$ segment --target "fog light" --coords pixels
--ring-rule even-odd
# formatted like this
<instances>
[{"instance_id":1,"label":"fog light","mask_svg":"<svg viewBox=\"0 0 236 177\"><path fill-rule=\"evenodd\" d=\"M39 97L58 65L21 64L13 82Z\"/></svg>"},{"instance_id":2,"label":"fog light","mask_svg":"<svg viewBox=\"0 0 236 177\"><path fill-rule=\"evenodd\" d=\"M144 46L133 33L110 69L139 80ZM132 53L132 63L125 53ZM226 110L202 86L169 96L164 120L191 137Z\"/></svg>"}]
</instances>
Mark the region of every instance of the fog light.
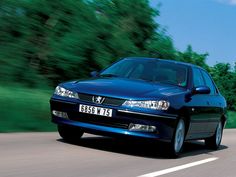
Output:
<instances>
[{"instance_id":1,"label":"fog light","mask_svg":"<svg viewBox=\"0 0 236 177\"><path fill-rule=\"evenodd\" d=\"M132 131L140 131L151 132L155 132L156 131L156 127L154 126L147 125L137 124L130 123L129 126L129 130Z\"/></svg>"},{"instance_id":2,"label":"fog light","mask_svg":"<svg viewBox=\"0 0 236 177\"><path fill-rule=\"evenodd\" d=\"M64 118L68 118L68 116L66 112L62 112L54 110L53 109L52 114L58 117Z\"/></svg>"}]
</instances>

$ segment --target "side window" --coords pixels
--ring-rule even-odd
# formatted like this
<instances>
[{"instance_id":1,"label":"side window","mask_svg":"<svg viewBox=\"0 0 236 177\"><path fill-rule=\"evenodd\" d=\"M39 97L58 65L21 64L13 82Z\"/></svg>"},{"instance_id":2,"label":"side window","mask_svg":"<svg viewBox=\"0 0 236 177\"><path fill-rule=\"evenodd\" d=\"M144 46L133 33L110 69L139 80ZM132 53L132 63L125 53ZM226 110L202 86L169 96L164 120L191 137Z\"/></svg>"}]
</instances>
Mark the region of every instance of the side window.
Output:
<instances>
[{"instance_id":1,"label":"side window","mask_svg":"<svg viewBox=\"0 0 236 177\"><path fill-rule=\"evenodd\" d=\"M193 83L194 87L206 85L205 84L200 70L196 68L193 68Z\"/></svg>"},{"instance_id":2,"label":"side window","mask_svg":"<svg viewBox=\"0 0 236 177\"><path fill-rule=\"evenodd\" d=\"M215 94L215 86L213 84L212 80L208 74L204 71L202 70L203 77L205 81L205 85L209 87L211 91L210 93L211 95Z\"/></svg>"}]
</instances>

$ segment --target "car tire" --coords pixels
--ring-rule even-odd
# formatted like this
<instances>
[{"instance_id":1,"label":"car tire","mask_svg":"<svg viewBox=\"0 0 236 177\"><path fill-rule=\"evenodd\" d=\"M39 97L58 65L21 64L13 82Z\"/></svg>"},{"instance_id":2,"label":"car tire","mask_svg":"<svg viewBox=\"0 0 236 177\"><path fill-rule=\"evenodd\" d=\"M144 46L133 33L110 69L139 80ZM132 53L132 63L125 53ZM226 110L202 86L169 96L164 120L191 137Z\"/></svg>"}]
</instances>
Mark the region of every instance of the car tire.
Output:
<instances>
[{"instance_id":1,"label":"car tire","mask_svg":"<svg viewBox=\"0 0 236 177\"><path fill-rule=\"evenodd\" d=\"M179 119L173 135L170 145L170 150L169 155L174 158L178 157L180 154L182 152L185 138L185 129L186 129L185 125L185 121L183 119Z\"/></svg>"},{"instance_id":2,"label":"car tire","mask_svg":"<svg viewBox=\"0 0 236 177\"><path fill-rule=\"evenodd\" d=\"M79 140L82 136L84 132L80 129L76 127L66 126L62 125L58 125L58 132L61 137L66 141L71 142L75 142Z\"/></svg>"},{"instance_id":3,"label":"car tire","mask_svg":"<svg viewBox=\"0 0 236 177\"><path fill-rule=\"evenodd\" d=\"M223 130L223 124L221 120L218 124L214 134L212 137L205 139L205 143L206 147L210 149L217 150L220 146L222 138Z\"/></svg>"}]
</instances>

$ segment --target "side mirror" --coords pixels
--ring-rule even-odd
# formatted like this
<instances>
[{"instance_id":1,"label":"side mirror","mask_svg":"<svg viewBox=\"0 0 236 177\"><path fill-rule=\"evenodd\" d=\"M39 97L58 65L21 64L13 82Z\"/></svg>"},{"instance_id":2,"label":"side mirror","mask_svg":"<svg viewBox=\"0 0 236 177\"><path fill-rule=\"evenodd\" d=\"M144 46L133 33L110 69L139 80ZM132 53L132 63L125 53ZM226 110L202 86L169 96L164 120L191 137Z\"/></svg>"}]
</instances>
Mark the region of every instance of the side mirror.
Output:
<instances>
[{"instance_id":1,"label":"side mirror","mask_svg":"<svg viewBox=\"0 0 236 177\"><path fill-rule=\"evenodd\" d=\"M207 86L197 86L199 87L194 87L192 91L192 94L209 94L210 92L210 88Z\"/></svg>"},{"instance_id":2,"label":"side mirror","mask_svg":"<svg viewBox=\"0 0 236 177\"><path fill-rule=\"evenodd\" d=\"M92 77L96 77L100 74L96 71L92 71L91 73L90 71L90 76Z\"/></svg>"}]
</instances>

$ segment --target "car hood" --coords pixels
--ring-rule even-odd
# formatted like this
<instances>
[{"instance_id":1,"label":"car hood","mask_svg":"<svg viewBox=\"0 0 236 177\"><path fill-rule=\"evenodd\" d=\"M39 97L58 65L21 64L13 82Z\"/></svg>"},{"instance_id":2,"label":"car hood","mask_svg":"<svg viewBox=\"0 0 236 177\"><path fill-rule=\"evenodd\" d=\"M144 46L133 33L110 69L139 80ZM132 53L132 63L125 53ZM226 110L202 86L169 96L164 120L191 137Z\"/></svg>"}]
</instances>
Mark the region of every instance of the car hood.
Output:
<instances>
[{"instance_id":1,"label":"car hood","mask_svg":"<svg viewBox=\"0 0 236 177\"><path fill-rule=\"evenodd\" d=\"M164 98L171 95L176 94L182 93L185 89L180 87L166 84L161 84L155 83L139 80L134 80L122 78L95 78L88 80L76 81L68 82L61 85L65 87L65 88L81 93L96 95L114 97L118 98L133 99L137 99L160 98Z\"/></svg>"}]
</instances>

